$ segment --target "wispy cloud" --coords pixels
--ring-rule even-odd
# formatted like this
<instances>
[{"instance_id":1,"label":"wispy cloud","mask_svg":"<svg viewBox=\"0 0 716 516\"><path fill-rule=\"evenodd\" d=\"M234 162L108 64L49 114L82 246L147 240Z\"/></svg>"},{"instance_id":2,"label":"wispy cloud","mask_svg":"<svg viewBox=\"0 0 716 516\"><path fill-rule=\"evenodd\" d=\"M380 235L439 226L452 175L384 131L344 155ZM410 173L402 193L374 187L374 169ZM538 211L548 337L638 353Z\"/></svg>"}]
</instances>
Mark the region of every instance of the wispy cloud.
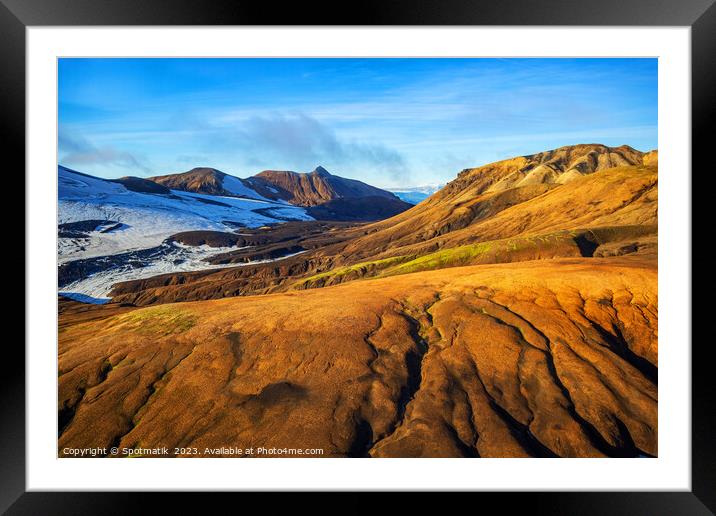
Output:
<instances>
[{"instance_id":1,"label":"wispy cloud","mask_svg":"<svg viewBox=\"0 0 716 516\"><path fill-rule=\"evenodd\" d=\"M80 135L70 133L67 129L59 126L58 144L61 163L77 166L97 164L104 165L113 165L133 170L137 170L146 175L151 175L151 169L131 153L118 149L111 145L97 146L93 144L88 140Z\"/></svg>"},{"instance_id":2,"label":"wispy cloud","mask_svg":"<svg viewBox=\"0 0 716 516\"><path fill-rule=\"evenodd\" d=\"M384 145L342 139L330 127L316 119L303 113L283 114L278 113L268 116L254 116L237 126L231 137L234 145L247 155L253 155L253 161L261 162L260 156L270 156L273 161L301 164L308 167L320 164L334 164L351 163L353 168L368 167L384 172L396 180L405 177L407 170L404 158L401 153Z\"/></svg>"}]
</instances>

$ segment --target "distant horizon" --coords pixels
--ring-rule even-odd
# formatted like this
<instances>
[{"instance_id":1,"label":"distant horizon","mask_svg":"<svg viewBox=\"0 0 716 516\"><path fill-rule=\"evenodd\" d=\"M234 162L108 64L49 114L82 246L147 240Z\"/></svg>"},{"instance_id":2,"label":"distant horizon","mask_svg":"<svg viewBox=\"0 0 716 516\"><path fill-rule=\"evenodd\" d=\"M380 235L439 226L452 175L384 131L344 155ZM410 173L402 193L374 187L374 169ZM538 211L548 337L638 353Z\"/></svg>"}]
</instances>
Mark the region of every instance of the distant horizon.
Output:
<instances>
[{"instance_id":1,"label":"distant horizon","mask_svg":"<svg viewBox=\"0 0 716 516\"><path fill-rule=\"evenodd\" d=\"M657 59L646 58L508 59L484 58L319 58L188 59L158 58L117 59L61 58L58 64L58 164L102 178L147 177L183 172L200 167L214 168L235 177L247 178L263 170L313 171L319 164L334 175L354 179L385 189L409 188L449 182L463 169L570 145L596 143L614 147L628 145L644 153L657 148Z\"/></svg>"},{"instance_id":2,"label":"distant horizon","mask_svg":"<svg viewBox=\"0 0 716 516\"><path fill-rule=\"evenodd\" d=\"M302 174L309 174L321 167L331 175L367 182L362 179L351 178L327 169L322 164L318 164L310 170L300 171L302 170L269 168L259 170L246 176L239 176L213 166L207 165L201 165L191 166L185 170L179 170L171 172L162 172L148 176L144 176L144 178L185 173L197 169L212 169L242 179L246 179L265 171L292 172ZM452 178L444 181L435 181L418 184L410 184L391 186L382 186L369 183L368 184L389 190L411 189L429 187L443 186L456 178L460 170L457 170ZM614 148L626 145L641 153L646 153L658 150L657 146L651 149L641 150L627 144L613 146L608 146ZM89 173L82 170L78 170L58 162L58 165L76 172L85 173ZM606 145L601 143L592 142L590 143L578 143L573 145ZM502 157L494 162L497 162L525 155ZM490 164L488 163L483 163L465 168L477 168ZM552 149L544 149L542 152L554 150L571 145L563 145ZM104 179L117 179L125 176L117 175L119 176L107 177ZM128 177L133 174L127 174Z\"/></svg>"}]
</instances>

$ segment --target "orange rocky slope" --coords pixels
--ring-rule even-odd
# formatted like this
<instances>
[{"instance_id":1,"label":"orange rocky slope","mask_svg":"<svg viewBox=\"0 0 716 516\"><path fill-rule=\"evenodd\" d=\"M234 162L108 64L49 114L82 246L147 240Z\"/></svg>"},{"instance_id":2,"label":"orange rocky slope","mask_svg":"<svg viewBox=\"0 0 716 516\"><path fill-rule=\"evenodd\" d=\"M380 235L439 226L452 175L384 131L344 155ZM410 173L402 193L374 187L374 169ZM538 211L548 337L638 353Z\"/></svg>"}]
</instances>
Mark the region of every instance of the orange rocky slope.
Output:
<instances>
[{"instance_id":1,"label":"orange rocky slope","mask_svg":"<svg viewBox=\"0 0 716 516\"><path fill-rule=\"evenodd\" d=\"M325 456L413 457L620 456L657 455L657 289L655 261L636 257L580 258L446 269L299 292L147 307L92 320L76 314L66 315L59 342L60 430L59 447L119 446L154 446L212 448L225 445L323 448Z\"/></svg>"}]
</instances>

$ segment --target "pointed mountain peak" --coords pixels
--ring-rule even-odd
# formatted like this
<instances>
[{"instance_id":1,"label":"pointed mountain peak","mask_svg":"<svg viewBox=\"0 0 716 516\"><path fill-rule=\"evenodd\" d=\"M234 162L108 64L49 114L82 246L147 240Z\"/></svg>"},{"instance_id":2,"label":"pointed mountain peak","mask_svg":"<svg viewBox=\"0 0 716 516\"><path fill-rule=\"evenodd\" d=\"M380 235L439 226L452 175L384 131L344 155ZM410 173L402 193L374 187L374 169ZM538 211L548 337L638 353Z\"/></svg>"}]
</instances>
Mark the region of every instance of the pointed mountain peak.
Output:
<instances>
[{"instance_id":1,"label":"pointed mountain peak","mask_svg":"<svg viewBox=\"0 0 716 516\"><path fill-rule=\"evenodd\" d=\"M326 169L319 165L316 168L312 173L312 174L320 176L329 176L331 175Z\"/></svg>"},{"instance_id":2,"label":"pointed mountain peak","mask_svg":"<svg viewBox=\"0 0 716 516\"><path fill-rule=\"evenodd\" d=\"M184 174L218 174L222 176L226 175L225 173L219 170L212 167L195 167Z\"/></svg>"}]
</instances>

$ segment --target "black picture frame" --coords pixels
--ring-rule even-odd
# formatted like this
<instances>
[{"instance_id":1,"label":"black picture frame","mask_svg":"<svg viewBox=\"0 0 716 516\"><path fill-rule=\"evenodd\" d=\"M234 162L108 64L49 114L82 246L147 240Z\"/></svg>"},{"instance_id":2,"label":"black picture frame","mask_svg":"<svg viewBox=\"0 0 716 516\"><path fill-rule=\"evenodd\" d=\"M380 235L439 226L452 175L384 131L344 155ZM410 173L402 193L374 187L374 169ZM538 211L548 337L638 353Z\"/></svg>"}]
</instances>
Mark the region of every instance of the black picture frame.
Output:
<instances>
[{"instance_id":1,"label":"black picture frame","mask_svg":"<svg viewBox=\"0 0 716 516\"><path fill-rule=\"evenodd\" d=\"M692 166L708 171L711 137L714 132L716 79L716 5L713 0L542 0L506 0L486 2L471 0L388 1L370 0L358 3L296 2L276 8L263 2L240 0L215 0L210 2L194 0L0 0L0 50L3 66L0 100L5 163L11 163L15 170L25 170L25 70L25 31L28 26L141 25L436 25L686 26L691 27L692 61ZM534 493L482 493L477 495L509 512L525 508L531 512L559 514L712 514L716 509L716 456L713 437L716 433L712 416L716 412L711 375L710 340L692 343L692 492ZM25 353L15 338L5 340L0 405L0 479L0 510L13 514L119 514L145 512L149 502L159 501L164 511L178 505L184 514L196 506L206 509L206 501L191 493L154 494L150 493L25 493ZM351 493L343 500L337 514L366 513L382 505L381 495ZM296 494L284 503L318 509L318 494ZM414 495L401 505L403 511L424 506L423 497ZM256 505L259 494L242 493L242 506ZM266 510L271 514L280 512L274 496ZM212 504L231 495L212 493ZM460 495L450 505L462 503ZM19 270L19 256L12 267Z\"/></svg>"}]
</instances>

